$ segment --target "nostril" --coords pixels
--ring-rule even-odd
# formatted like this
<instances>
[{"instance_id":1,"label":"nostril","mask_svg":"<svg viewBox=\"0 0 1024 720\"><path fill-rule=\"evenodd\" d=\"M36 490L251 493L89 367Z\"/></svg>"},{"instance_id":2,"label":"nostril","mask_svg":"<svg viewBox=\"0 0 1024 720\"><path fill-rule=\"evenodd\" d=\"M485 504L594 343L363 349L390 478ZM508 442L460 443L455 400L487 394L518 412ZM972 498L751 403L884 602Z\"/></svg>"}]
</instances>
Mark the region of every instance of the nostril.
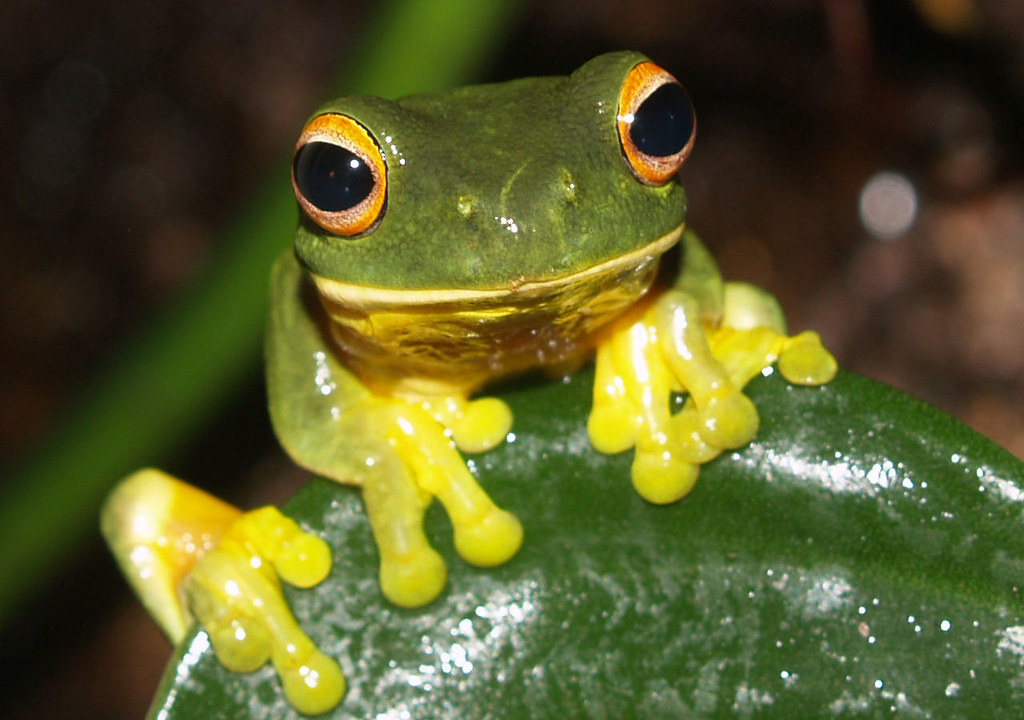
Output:
<instances>
[{"instance_id":1,"label":"nostril","mask_svg":"<svg viewBox=\"0 0 1024 720\"><path fill-rule=\"evenodd\" d=\"M474 196L466 194L458 196L456 203L457 210L460 215L468 218L475 210L478 204L478 202Z\"/></svg>"},{"instance_id":2,"label":"nostril","mask_svg":"<svg viewBox=\"0 0 1024 720\"><path fill-rule=\"evenodd\" d=\"M577 196L577 186L574 175L567 169L563 169L559 181L558 189L561 196L567 204L574 204Z\"/></svg>"}]
</instances>

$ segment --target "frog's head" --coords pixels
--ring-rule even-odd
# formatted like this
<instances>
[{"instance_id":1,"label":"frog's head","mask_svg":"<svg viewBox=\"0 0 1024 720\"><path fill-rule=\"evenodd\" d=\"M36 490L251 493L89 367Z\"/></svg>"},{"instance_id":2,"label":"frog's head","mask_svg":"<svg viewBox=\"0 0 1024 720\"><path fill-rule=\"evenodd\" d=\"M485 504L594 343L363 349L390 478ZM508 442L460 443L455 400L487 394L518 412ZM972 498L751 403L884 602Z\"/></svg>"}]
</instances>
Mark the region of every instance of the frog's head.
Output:
<instances>
[{"instance_id":1,"label":"frog's head","mask_svg":"<svg viewBox=\"0 0 1024 720\"><path fill-rule=\"evenodd\" d=\"M464 88L440 94L409 96L394 102L368 96L344 97L321 108L299 138L293 166L293 183L303 213L296 241L297 257L315 275L348 285L404 291L511 290L525 283L553 280L626 255L674 232L684 220L686 196L674 176L692 147L695 128L693 112L685 91L673 77L635 52L600 55L566 77L531 78L506 83Z\"/></svg>"},{"instance_id":2,"label":"frog's head","mask_svg":"<svg viewBox=\"0 0 1024 720\"><path fill-rule=\"evenodd\" d=\"M313 277L327 305L353 313L442 306L457 310L497 305L542 320L538 305L567 315L592 302L621 309L645 291L652 278L658 257L678 240L685 214L685 195L675 176L694 143L695 119L688 95L672 76L636 52L619 52L596 57L569 76L524 79L390 101L368 96L346 97L327 104L314 115L300 136L293 161L293 185L302 211L296 241L296 256ZM608 287L621 286L617 301L607 302ZM563 334L578 335L597 321Z\"/></svg>"}]
</instances>

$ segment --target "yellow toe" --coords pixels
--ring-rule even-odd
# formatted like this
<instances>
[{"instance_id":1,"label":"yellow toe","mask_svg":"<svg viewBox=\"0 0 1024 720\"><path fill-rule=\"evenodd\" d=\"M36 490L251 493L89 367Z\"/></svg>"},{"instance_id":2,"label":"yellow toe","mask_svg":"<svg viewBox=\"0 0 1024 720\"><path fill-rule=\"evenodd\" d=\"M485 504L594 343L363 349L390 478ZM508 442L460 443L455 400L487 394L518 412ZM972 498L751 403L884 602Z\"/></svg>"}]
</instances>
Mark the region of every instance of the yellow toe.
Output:
<instances>
[{"instance_id":1,"label":"yellow toe","mask_svg":"<svg viewBox=\"0 0 1024 720\"><path fill-rule=\"evenodd\" d=\"M340 668L334 660L314 650L305 661L293 668L281 668L281 680L285 695L291 705L300 712L307 715L319 715L336 707L346 692L346 681Z\"/></svg>"},{"instance_id":2,"label":"yellow toe","mask_svg":"<svg viewBox=\"0 0 1024 720\"><path fill-rule=\"evenodd\" d=\"M496 446L507 436L512 426L513 417L510 409L506 403L498 398L484 397L469 403L461 420L452 426L452 437L459 448L466 452L483 452Z\"/></svg>"},{"instance_id":3,"label":"yellow toe","mask_svg":"<svg viewBox=\"0 0 1024 720\"><path fill-rule=\"evenodd\" d=\"M303 532L295 536L275 561L275 567L284 581L297 587L306 588L313 587L325 579L331 568L331 550L323 539Z\"/></svg>"},{"instance_id":4,"label":"yellow toe","mask_svg":"<svg viewBox=\"0 0 1024 720\"><path fill-rule=\"evenodd\" d=\"M382 558L380 570L380 580L382 592L389 601L402 607L410 608L423 606L435 599L442 591L446 582L447 573L444 561L437 552L427 545L417 551L404 557Z\"/></svg>"},{"instance_id":5,"label":"yellow toe","mask_svg":"<svg viewBox=\"0 0 1024 720\"><path fill-rule=\"evenodd\" d=\"M759 415L752 401L740 391L734 391L712 397L703 408L699 408L700 424L699 430L701 437L711 445L720 448L738 448L750 442L756 435L759 425Z\"/></svg>"},{"instance_id":6,"label":"yellow toe","mask_svg":"<svg viewBox=\"0 0 1024 720\"><path fill-rule=\"evenodd\" d=\"M789 339L778 360L779 369L787 380L795 384L813 386L825 384L834 378L838 368L836 360L823 346L817 333L808 331Z\"/></svg>"},{"instance_id":7,"label":"yellow toe","mask_svg":"<svg viewBox=\"0 0 1024 720\"><path fill-rule=\"evenodd\" d=\"M668 504L678 500L690 492L696 483L699 473L699 466L685 461L667 451L647 452L638 449L631 470L631 477L634 488L646 501L657 504Z\"/></svg>"},{"instance_id":8,"label":"yellow toe","mask_svg":"<svg viewBox=\"0 0 1024 720\"><path fill-rule=\"evenodd\" d=\"M522 526L516 515L493 506L478 521L455 527L455 546L461 557L471 564L481 567L493 567L501 564L513 557L522 544L523 532Z\"/></svg>"},{"instance_id":9,"label":"yellow toe","mask_svg":"<svg viewBox=\"0 0 1024 720\"><path fill-rule=\"evenodd\" d=\"M587 429L589 437L594 448L599 452L607 454L615 454L630 449L636 443L636 435L635 424L631 416L617 407L602 405L595 405L588 418Z\"/></svg>"}]
</instances>

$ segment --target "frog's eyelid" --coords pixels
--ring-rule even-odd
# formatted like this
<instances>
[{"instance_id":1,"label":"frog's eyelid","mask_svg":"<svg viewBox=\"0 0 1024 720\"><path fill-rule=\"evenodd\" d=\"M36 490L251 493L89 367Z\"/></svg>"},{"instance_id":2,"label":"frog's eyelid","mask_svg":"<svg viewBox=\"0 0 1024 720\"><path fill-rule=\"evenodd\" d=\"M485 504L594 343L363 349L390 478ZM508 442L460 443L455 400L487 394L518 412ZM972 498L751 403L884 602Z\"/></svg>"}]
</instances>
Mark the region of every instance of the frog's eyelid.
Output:
<instances>
[{"instance_id":1,"label":"frog's eyelid","mask_svg":"<svg viewBox=\"0 0 1024 720\"><path fill-rule=\"evenodd\" d=\"M652 62L646 61L635 66L626 77L620 92L616 122L620 146L628 167L637 179L648 185L662 185L669 181L680 169L693 147L696 135L696 120L692 104L685 90L675 77Z\"/></svg>"},{"instance_id":2,"label":"frog's eyelid","mask_svg":"<svg viewBox=\"0 0 1024 720\"><path fill-rule=\"evenodd\" d=\"M370 132L353 118L339 113L327 113L314 118L304 129L297 142L292 165L292 185L299 204L305 214L321 228L335 234L349 237L365 233L373 229L383 216L386 209L387 185L387 168L382 151Z\"/></svg>"}]
</instances>

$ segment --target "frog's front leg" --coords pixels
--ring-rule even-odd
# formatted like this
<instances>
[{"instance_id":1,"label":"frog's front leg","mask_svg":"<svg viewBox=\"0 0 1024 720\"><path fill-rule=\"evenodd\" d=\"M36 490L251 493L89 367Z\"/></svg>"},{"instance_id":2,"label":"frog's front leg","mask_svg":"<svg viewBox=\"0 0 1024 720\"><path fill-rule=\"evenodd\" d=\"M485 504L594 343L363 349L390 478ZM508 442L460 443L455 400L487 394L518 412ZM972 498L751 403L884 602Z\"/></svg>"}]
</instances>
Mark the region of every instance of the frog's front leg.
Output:
<instances>
[{"instance_id":1,"label":"frog's front leg","mask_svg":"<svg viewBox=\"0 0 1024 720\"><path fill-rule=\"evenodd\" d=\"M593 408L587 427L595 448L603 452L619 452L635 446L636 451L631 473L634 486L645 499L657 503L673 502L688 493L698 478L699 466L717 456L723 449L739 448L752 440L760 424L757 410L741 389L755 375L778 358L782 374L793 383L824 384L835 374L835 362L814 333L786 337L781 312L771 296L747 285L728 284L723 287L721 316L709 323L695 296L678 287L664 292L631 317L617 323L598 346ZM673 414L670 403L674 393L687 393L685 405Z\"/></svg>"},{"instance_id":2,"label":"frog's front leg","mask_svg":"<svg viewBox=\"0 0 1024 720\"><path fill-rule=\"evenodd\" d=\"M299 627L286 604L281 591L281 581L300 587L310 587L324 580L331 567L330 550L322 539L307 533L273 507L265 507L245 513L158 470L139 471L121 482L105 503L102 515L102 531L123 571L149 611L176 645L183 639L189 623L194 618L207 633L219 661L231 671L250 672L270 661L275 667L290 704L306 714L318 714L336 706L345 691L346 683L337 662L320 652Z\"/></svg>"},{"instance_id":3,"label":"frog's front leg","mask_svg":"<svg viewBox=\"0 0 1024 720\"><path fill-rule=\"evenodd\" d=\"M484 566L500 564L515 554L521 544L522 530L517 518L497 508L471 475L459 451L474 452L485 450L504 440L511 426L511 412L503 402L493 398L467 399L466 393L451 383L404 380L403 392L384 379L370 387L347 366L333 344L328 316L292 254L287 253L276 263L272 280L273 298L267 338L267 373L271 418L280 441L296 462L325 477L361 488L381 560L380 578L383 592L390 601L406 607L422 605L434 599L444 586L446 574L443 562L427 541L422 527L424 511L435 496L452 519L456 549L467 562Z\"/></svg>"}]
</instances>

